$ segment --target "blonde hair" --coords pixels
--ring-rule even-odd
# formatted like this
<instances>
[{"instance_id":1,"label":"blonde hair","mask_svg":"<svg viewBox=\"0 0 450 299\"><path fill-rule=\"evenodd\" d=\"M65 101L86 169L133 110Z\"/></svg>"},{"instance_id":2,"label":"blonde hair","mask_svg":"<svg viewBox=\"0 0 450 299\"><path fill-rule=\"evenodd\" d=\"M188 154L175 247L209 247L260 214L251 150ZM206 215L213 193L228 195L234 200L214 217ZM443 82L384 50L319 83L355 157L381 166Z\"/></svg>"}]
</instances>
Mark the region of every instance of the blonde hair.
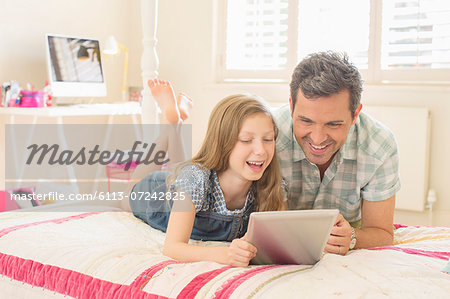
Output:
<instances>
[{"instance_id":1,"label":"blonde hair","mask_svg":"<svg viewBox=\"0 0 450 299\"><path fill-rule=\"evenodd\" d=\"M237 141L240 130L245 119L259 113L263 113L271 119L274 128L275 138L278 134L278 130L271 112L267 105L257 96L246 94L238 94L229 96L223 99L216 105L211 113L208 123L206 135L202 145L197 154L191 160L183 164L179 169L185 165L190 163L207 169L214 169L219 174L224 171L229 167L229 157ZM255 211L263 211L280 210L283 203L283 199L282 178L275 149L272 160L259 180L254 182Z\"/></svg>"}]
</instances>

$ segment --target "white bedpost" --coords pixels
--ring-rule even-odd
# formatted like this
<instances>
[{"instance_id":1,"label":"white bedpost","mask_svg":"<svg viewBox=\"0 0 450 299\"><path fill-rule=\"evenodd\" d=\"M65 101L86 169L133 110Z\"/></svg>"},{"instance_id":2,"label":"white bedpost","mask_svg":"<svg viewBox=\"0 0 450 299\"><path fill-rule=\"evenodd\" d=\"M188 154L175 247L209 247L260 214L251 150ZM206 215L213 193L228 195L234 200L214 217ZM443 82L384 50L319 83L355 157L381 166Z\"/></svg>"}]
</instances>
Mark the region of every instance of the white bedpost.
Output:
<instances>
[{"instance_id":1,"label":"white bedpost","mask_svg":"<svg viewBox=\"0 0 450 299\"><path fill-rule=\"evenodd\" d=\"M141 18L143 37L143 53L141 59L141 64L143 88L143 95L142 110L147 112L142 114L142 124L155 124L159 123L156 105L148 87L147 82L150 79L156 78L158 75L159 62L156 50L157 39L156 38L158 7L158 0L141 0Z\"/></svg>"}]
</instances>

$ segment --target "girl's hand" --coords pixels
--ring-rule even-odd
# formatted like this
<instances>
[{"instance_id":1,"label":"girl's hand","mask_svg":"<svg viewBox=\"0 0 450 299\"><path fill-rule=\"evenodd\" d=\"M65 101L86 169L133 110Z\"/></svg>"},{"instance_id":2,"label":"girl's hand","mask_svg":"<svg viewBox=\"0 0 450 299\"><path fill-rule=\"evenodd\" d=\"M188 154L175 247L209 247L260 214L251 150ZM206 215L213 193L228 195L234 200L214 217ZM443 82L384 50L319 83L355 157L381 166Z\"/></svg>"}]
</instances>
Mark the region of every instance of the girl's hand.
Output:
<instances>
[{"instance_id":1,"label":"girl's hand","mask_svg":"<svg viewBox=\"0 0 450 299\"><path fill-rule=\"evenodd\" d=\"M249 265L250 260L256 256L257 248L245 240L247 239L245 234L242 238L233 240L227 249L227 258L228 262L227 262L230 266L239 267L245 267Z\"/></svg>"}]
</instances>

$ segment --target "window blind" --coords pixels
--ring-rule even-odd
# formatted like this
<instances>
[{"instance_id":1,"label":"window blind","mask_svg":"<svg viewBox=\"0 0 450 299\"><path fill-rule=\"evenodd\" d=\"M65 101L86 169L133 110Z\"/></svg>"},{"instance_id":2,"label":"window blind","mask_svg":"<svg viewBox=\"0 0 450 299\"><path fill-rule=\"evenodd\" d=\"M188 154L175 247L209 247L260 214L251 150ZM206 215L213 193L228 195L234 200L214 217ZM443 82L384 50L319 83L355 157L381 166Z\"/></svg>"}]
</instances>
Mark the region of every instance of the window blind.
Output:
<instances>
[{"instance_id":1,"label":"window blind","mask_svg":"<svg viewBox=\"0 0 450 299\"><path fill-rule=\"evenodd\" d=\"M231 70L280 70L286 68L287 58L288 0L228 0L227 6L226 35L226 69Z\"/></svg>"},{"instance_id":2,"label":"window blind","mask_svg":"<svg viewBox=\"0 0 450 299\"><path fill-rule=\"evenodd\" d=\"M344 52L348 54L352 62L360 69L368 69L369 34L370 14L370 0L323 0L319 1L303 0L299 0L298 58L299 61L308 54L316 52L330 50Z\"/></svg>"},{"instance_id":3,"label":"window blind","mask_svg":"<svg viewBox=\"0 0 450 299\"><path fill-rule=\"evenodd\" d=\"M366 82L442 82L448 85L450 68L450 0L276 0L220 0L220 36L218 46L218 79L226 81L289 81L294 66L307 55L314 52L331 50L347 53L352 61L360 70Z\"/></svg>"},{"instance_id":4,"label":"window blind","mask_svg":"<svg viewBox=\"0 0 450 299\"><path fill-rule=\"evenodd\" d=\"M381 67L384 70L403 69L427 69L450 68L450 1L446 0L383 0L382 21L382 36Z\"/></svg>"}]
</instances>

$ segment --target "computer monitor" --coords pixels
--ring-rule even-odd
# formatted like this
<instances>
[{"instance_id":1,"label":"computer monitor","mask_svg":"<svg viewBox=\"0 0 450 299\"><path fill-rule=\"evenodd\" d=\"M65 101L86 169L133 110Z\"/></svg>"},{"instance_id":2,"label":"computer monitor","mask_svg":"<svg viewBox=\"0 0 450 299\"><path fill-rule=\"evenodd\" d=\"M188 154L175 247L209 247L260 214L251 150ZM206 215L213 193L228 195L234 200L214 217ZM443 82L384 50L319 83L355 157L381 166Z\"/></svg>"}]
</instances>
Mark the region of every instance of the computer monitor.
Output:
<instances>
[{"instance_id":1,"label":"computer monitor","mask_svg":"<svg viewBox=\"0 0 450 299\"><path fill-rule=\"evenodd\" d=\"M54 97L103 97L107 95L104 74L102 67L101 56L99 41L94 39L82 38L51 34L46 34L47 62L47 66L52 93Z\"/></svg>"}]
</instances>

